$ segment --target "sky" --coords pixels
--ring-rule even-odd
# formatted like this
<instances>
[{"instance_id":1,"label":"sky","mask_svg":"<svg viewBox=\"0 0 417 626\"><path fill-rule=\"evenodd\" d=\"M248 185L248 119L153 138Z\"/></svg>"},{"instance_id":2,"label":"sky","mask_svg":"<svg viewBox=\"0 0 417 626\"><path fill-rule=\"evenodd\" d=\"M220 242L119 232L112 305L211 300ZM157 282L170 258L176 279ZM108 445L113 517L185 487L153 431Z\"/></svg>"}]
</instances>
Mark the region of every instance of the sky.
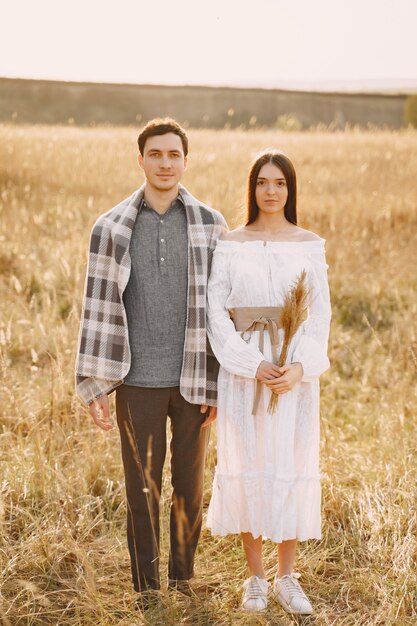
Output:
<instances>
[{"instance_id":1,"label":"sky","mask_svg":"<svg viewBox=\"0 0 417 626\"><path fill-rule=\"evenodd\" d=\"M35 0L2 0L0 35L0 76L100 82L274 86L296 83L324 83L328 81L353 81L365 85L374 81L392 81L417 80L417 0L206 0Z\"/></svg>"}]
</instances>

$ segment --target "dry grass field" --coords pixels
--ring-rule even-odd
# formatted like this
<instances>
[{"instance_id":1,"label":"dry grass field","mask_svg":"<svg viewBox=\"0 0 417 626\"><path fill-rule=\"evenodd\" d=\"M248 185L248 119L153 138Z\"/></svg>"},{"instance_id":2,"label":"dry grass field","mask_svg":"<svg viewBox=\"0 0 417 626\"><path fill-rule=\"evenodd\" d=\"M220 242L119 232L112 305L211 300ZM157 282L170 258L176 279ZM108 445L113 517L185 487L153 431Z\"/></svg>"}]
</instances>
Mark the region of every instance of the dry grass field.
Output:
<instances>
[{"instance_id":1,"label":"dry grass field","mask_svg":"<svg viewBox=\"0 0 417 626\"><path fill-rule=\"evenodd\" d=\"M204 529L198 553L195 582L198 598L187 601L164 592L161 605L144 616L134 611L125 534L124 488L117 429L107 434L96 429L73 393L73 369L89 232L96 217L133 191L142 180L136 165L136 129L24 126L0 126L0 618L4 626L176 624L203 625L307 624L340 626L417 624L417 432L416 403L417 132L405 131L280 133L271 131L190 131L191 158L184 182L194 194L223 212L232 227L242 221L246 173L250 159L261 147L278 146L292 158L298 171L300 224L326 237L333 307L330 353L333 368L322 378L323 540L301 545L297 564L304 587L316 606L316 616L295 621L273 603L264 616L249 616L239 611L240 589L246 572L238 538L216 539ZM166 576L169 478L166 474L163 496L162 567ZM213 432L206 475L206 505L215 461L215 436ZM275 546L265 543L268 576L274 576Z\"/></svg>"}]
</instances>

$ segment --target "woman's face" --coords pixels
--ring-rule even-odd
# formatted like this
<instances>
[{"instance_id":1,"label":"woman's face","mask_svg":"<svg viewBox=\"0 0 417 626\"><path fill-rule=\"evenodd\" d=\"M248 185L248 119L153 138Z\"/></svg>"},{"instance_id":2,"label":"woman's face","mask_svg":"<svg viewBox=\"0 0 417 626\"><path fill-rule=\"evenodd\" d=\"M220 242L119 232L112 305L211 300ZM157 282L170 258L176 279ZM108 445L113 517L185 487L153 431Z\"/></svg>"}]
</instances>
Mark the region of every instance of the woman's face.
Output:
<instances>
[{"instance_id":1,"label":"woman's face","mask_svg":"<svg viewBox=\"0 0 417 626\"><path fill-rule=\"evenodd\" d=\"M288 191L286 181L283 172L277 166L272 163L265 163L260 170L256 183L256 193L255 191L256 202L259 210L269 214L283 211L288 197Z\"/></svg>"}]
</instances>

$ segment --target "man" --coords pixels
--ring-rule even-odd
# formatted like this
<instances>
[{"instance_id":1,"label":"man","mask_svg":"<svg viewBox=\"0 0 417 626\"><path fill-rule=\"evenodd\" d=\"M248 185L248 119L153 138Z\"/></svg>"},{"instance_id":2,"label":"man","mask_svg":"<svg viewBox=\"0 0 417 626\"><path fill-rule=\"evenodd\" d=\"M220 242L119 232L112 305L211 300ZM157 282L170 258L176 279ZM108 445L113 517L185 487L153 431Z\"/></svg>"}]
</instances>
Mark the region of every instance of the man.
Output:
<instances>
[{"instance_id":1,"label":"man","mask_svg":"<svg viewBox=\"0 0 417 626\"><path fill-rule=\"evenodd\" d=\"M151 120L140 133L138 162L145 175L145 183L139 190L98 219L92 232L76 372L77 393L86 404L96 425L106 431L111 429L108 395L116 388L116 414L120 433L127 494L127 532L134 589L139 592L159 589L159 504L166 447L166 420L170 417L172 435L171 448L172 495L170 521L169 586L185 592L189 591L189 580L193 575L194 555L201 528L203 476L210 422L215 419L217 363L206 351L206 288L212 252L218 239L228 226L220 214L194 198L179 182L187 164L188 140L185 132L174 119Z\"/></svg>"}]
</instances>

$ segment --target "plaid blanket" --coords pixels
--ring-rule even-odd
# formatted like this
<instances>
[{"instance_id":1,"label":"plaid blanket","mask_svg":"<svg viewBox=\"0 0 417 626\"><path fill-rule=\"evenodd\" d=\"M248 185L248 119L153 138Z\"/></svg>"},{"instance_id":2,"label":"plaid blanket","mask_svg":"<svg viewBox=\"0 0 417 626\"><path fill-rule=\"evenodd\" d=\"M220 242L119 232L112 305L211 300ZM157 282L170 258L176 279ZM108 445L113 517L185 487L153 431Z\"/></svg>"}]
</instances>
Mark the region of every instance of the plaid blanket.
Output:
<instances>
[{"instance_id":1,"label":"plaid blanket","mask_svg":"<svg viewBox=\"0 0 417 626\"><path fill-rule=\"evenodd\" d=\"M131 264L129 245L138 209L144 193L144 185L128 198L98 218L92 230L76 363L76 392L86 405L99 396L109 393L122 383L130 368L131 361L126 314L122 296L129 279ZM206 325L206 290L212 255L217 240L228 227L222 215L194 198L181 184L179 190L185 206L188 225L188 307L180 390L183 397L191 403L216 405L218 364L211 352L207 350Z\"/></svg>"}]
</instances>

